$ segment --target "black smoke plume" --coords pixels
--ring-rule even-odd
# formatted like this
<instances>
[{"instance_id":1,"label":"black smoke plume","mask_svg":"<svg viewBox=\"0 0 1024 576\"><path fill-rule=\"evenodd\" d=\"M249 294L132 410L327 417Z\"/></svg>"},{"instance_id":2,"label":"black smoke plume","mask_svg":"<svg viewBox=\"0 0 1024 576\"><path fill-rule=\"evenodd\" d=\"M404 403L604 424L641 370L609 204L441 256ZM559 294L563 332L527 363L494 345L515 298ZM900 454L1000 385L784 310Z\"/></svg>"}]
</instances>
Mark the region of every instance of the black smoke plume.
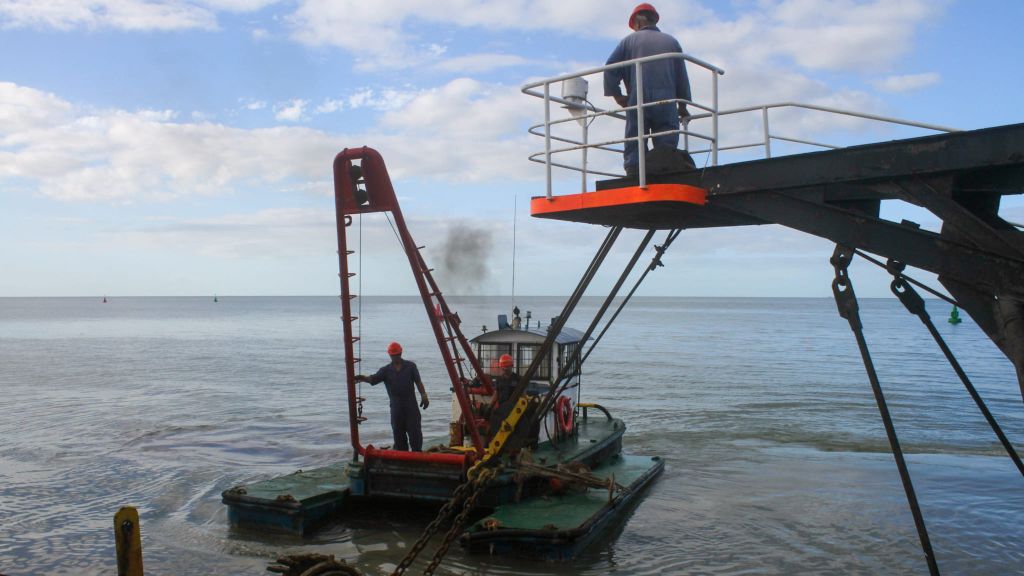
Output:
<instances>
[{"instance_id":1,"label":"black smoke plume","mask_svg":"<svg viewBox=\"0 0 1024 576\"><path fill-rule=\"evenodd\" d=\"M462 222L454 222L448 228L446 237L438 248L440 260L438 269L440 286L443 291L461 295L478 293L489 276L489 261L493 244L491 231L484 228L478 228Z\"/></svg>"}]
</instances>

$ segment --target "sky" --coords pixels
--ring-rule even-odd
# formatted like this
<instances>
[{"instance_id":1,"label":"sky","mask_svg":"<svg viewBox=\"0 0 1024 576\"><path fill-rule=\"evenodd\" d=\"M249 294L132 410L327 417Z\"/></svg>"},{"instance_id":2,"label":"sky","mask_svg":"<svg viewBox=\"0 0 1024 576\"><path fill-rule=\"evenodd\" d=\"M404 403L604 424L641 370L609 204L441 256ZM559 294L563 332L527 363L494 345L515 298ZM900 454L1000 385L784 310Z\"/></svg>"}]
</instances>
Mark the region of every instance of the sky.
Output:
<instances>
[{"instance_id":1,"label":"sky","mask_svg":"<svg viewBox=\"0 0 1024 576\"><path fill-rule=\"evenodd\" d=\"M545 169L526 158L543 149L543 140L528 134L527 127L543 121L543 102L520 92L525 83L601 65L623 35L633 3L613 0L455 0L440 2L406 0L0 0L0 296L333 295L339 293L331 167L334 156L345 147L370 146L382 152L410 228L448 294L569 295L605 232L601 228L529 218L529 198L545 193ZM718 84L721 109L794 101L835 107L964 130L1022 122L1024 1L684 0L656 3L662 30L677 37L688 54L726 70ZM776 226L685 231L638 294L669 296L830 296L829 242ZM355 283L361 294L413 294L414 284L389 224L379 216L365 216L352 231L363 238L349 262L363 271ZM844 145L931 134L825 114L783 111L772 118L772 130L789 136ZM722 122L722 146L759 138L759 116L735 115ZM888 280L871 266L856 264L850 274L860 296L887 296ZM640 236L632 231L625 236L596 283L596 294L612 283ZM886 201L883 218L909 218L935 231L939 221L925 210ZM711 74L689 65L696 101L710 102ZM556 170L555 193L579 192L579 174ZM1000 212L1007 220L1024 223L1024 201L1005 198ZM622 128L612 120L593 123L592 134L614 138ZM591 76L589 99L604 109L613 105ZM722 163L763 155L761 148L721 156ZM450 258L466 242L475 242L469 258ZM444 264L470 261L471 278ZM594 167L614 167L618 158L594 156ZM911 271L911 276L935 283L928 273Z\"/></svg>"}]
</instances>

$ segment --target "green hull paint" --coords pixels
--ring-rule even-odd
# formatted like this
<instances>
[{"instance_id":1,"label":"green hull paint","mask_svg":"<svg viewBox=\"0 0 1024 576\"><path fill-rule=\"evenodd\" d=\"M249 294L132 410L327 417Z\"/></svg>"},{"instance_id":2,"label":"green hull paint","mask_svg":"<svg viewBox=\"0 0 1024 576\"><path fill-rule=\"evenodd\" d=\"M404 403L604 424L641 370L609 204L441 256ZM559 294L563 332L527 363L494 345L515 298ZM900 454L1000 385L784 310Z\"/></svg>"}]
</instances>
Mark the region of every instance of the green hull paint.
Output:
<instances>
[{"instance_id":1,"label":"green hull paint","mask_svg":"<svg viewBox=\"0 0 1024 576\"><path fill-rule=\"evenodd\" d=\"M461 538L461 543L472 550L494 554L550 560L566 560L575 557L611 523L624 518L625 514L638 499L639 493L663 470L664 464L662 458L619 454L592 471L593 475L606 479L614 476L616 482L629 488L610 499L608 491L592 488L584 492L569 493L564 495L536 497L498 506L491 515L475 523Z\"/></svg>"},{"instance_id":2,"label":"green hull paint","mask_svg":"<svg viewBox=\"0 0 1024 576\"><path fill-rule=\"evenodd\" d=\"M303 471L301 470L289 475L229 489L222 494L222 502L228 505L229 522L234 526L264 530L304 534L341 510L350 492L345 464L335 464L326 467Z\"/></svg>"}]
</instances>

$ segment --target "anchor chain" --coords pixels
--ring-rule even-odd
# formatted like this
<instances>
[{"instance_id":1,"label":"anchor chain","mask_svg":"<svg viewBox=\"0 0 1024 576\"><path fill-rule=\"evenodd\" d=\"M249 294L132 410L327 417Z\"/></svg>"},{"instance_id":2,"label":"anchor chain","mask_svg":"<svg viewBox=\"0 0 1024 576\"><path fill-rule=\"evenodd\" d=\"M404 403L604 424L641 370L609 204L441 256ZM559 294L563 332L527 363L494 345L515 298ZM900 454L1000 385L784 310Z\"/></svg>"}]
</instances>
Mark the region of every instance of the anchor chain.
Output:
<instances>
[{"instance_id":1,"label":"anchor chain","mask_svg":"<svg viewBox=\"0 0 1024 576\"><path fill-rule=\"evenodd\" d=\"M837 244L830 262L835 270L835 277L832 283L832 289L840 316L847 320L855 336L889 442L897 466L912 515L914 519L922 549L931 575L938 576L939 572L925 524L907 466L868 347L863 332L863 328L859 314L859 305L847 270L854 253L853 249Z\"/></svg>"},{"instance_id":2,"label":"anchor chain","mask_svg":"<svg viewBox=\"0 0 1024 576\"><path fill-rule=\"evenodd\" d=\"M425 529L406 555L399 563L390 576L401 576L405 572L438 530L440 526L453 512L456 505L462 502L472 485L470 482L464 482L457 487L452 496L442 507L434 519Z\"/></svg>"},{"instance_id":3,"label":"anchor chain","mask_svg":"<svg viewBox=\"0 0 1024 576\"><path fill-rule=\"evenodd\" d=\"M462 508L455 518L445 537L424 573L426 575L432 574L442 560L461 528L480 495L497 475L497 471L490 468L479 468L483 462L478 462L467 474L468 479L455 490L451 498L439 511L436 517L424 530L420 537L391 574L391 576L401 576L412 564L445 520L450 517L461 502Z\"/></svg>"},{"instance_id":4,"label":"anchor chain","mask_svg":"<svg viewBox=\"0 0 1024 576\"><path fill-rule=\"evenodd\" d=\"M473 480L473 489L467 497L462 510L456 517L430 562L423 572L424 576L431 576L439 565L447 553L451 545L459 535L471 511L475 508L477 500L491 482L497 475L497 470L493 468L483 468Z\"/></svg>"},{"instance_id":5,"label":"anchor chain","mask_svg":"<svg viewBox=\"0 0 1024 576\"><path fill-rule=\"evenodd\" d=\"M925 303L923 299L909 283L903 273L906 264L890 257L885 266L886 270L892 274L894 278L890 285L891 290L911 314L918 316L929 332L943 353L1003 446L1009 456L1023 476L1024 474L1024 464L976 389L935 326L926 310Z\"/></svg>"}]
</instances>

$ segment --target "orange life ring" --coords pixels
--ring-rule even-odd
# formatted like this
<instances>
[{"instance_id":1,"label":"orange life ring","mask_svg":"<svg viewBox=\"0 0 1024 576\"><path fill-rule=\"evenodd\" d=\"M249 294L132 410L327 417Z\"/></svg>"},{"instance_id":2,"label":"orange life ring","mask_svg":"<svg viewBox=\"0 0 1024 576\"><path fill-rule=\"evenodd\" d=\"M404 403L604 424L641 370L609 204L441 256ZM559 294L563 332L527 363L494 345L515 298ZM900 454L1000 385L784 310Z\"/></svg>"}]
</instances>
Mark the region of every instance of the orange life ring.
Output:
<instances>
[{"instance_id":1,"label":"orange life ring","mask_svg":"<svg viewBox=\"0 0 1024 576\"><path fill-rule=\"evenodd\" d=\"M558 429L564 434L568 434L572 432L573 428L573 410L571 401L568 396L560 396L556 402L555 409L555 418Z\"/></svg>"}]
</instances>

